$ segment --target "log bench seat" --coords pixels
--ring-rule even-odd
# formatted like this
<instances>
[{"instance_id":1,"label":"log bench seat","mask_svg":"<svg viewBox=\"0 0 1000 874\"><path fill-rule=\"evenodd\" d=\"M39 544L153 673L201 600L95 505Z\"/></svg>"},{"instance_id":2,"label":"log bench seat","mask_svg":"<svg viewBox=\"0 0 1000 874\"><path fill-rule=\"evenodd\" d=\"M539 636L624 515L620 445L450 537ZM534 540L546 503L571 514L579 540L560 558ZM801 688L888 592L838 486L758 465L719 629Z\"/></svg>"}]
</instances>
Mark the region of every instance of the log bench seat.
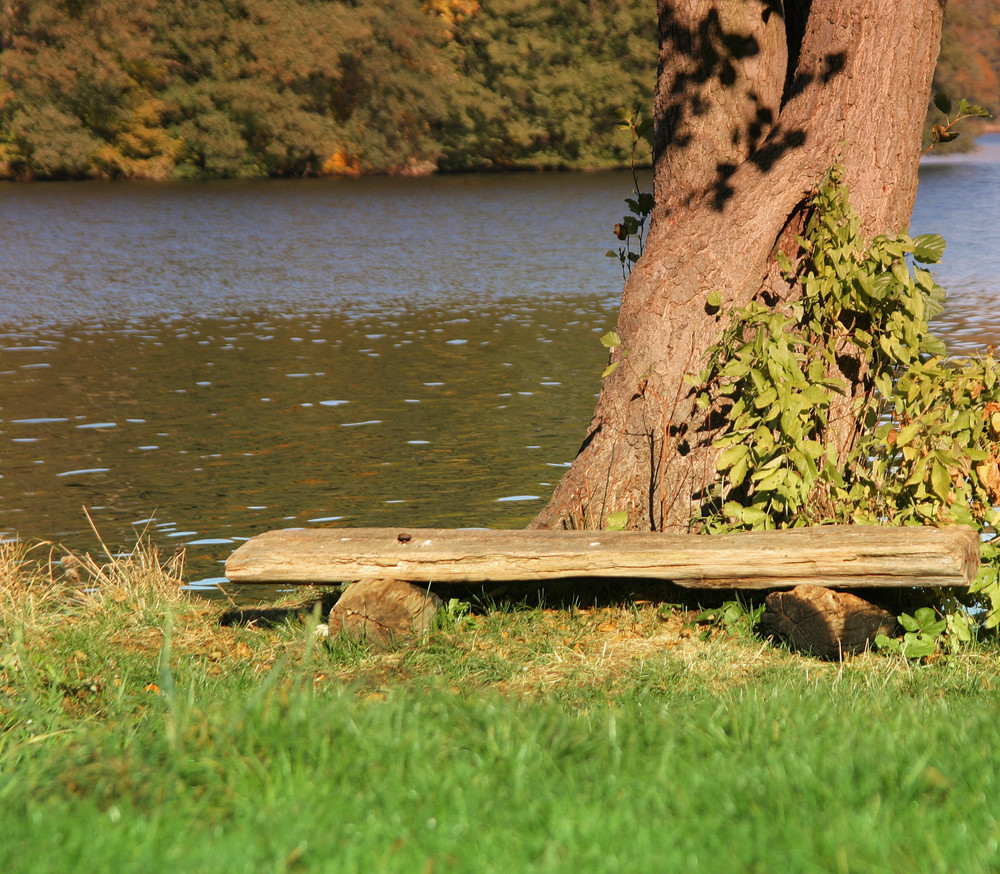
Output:
<instances>
[{"instance_id":1,"label":"log bench seat","mask_svg":"<svg viewBox=\"0 0 1000 874\"><path fill-rule=\"evenodd\" d=\"M333 584L381 579L434 584L546 580L576 577L665 579L687 588L772 589L805 585L839 588L929 587L970 586L979 566L980 540L972 528L821 526L808 528L706 536L649 532L396 528L338 528L273 530L252 538L233 552L226 564L226 576L233 584Z\"/></svg>"},{"instance_id":2,"label":"log bench seat","mask_svg":"<svg viewBox=\"0 0 1000 874\"><path fill-rule=\"evenodd\" d=\"M580 578L659 579L690 588L768 590L760 629L820 658L835 659L870 648L879 633L894 635L898 627L893 613L846 589L882 589L890 587L967 587L975 580L980 558L980 539L972 528L822 526L810 528L707 536L645 532L386 528L291 529L270 531L253 538L233 552L226 565L226 577L235 584L350 584L329 615L328 630L383 648L420 638L432 628L442 601L430 586Z\"/></svg>"}]
</instances>

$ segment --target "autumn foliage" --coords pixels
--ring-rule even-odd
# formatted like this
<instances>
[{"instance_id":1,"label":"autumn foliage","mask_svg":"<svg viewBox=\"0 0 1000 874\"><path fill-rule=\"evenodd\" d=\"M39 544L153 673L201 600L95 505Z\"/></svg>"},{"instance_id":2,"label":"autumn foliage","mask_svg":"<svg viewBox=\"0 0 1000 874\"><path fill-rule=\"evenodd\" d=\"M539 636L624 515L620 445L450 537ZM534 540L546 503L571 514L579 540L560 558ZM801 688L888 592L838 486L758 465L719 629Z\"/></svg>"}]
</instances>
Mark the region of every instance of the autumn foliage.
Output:
<instances>
[{"instance_id":1,"label":"autumn foliage","mask_svg":"<svg viewBox=\"0 0 1000 874\"><path fill-rule=\"evenodd\" d=\"M651 107L657 60L656 15L645 0L446 0L225 0L221 2L166 0L5 0L0 33L0 178L146 178L327 175L537 168L586 168L628 165L630 145L615 128L616 110ZM1000 108L1000 11L995 0L952 0L936 89L963 95L995 112Z\"/></svg>"},{"instance_id":2,"label":"autumn foliage","mask_svg":"<svg viewBox=\"0 0 1000 874\"><path fill-rule=\"evenodd\" d=\"M615 110L624 104L651 104L656 65L655 16L636 0L597 0L588 4L534 0L410 0L342 2L338 0L227 0L221 3L168 0L7 0L10 12L0 37L0 176L11 178L250 176L422 172L530 167L595 167L627 163L628 148L615 131Z\"/></svg>"}]
</instances>

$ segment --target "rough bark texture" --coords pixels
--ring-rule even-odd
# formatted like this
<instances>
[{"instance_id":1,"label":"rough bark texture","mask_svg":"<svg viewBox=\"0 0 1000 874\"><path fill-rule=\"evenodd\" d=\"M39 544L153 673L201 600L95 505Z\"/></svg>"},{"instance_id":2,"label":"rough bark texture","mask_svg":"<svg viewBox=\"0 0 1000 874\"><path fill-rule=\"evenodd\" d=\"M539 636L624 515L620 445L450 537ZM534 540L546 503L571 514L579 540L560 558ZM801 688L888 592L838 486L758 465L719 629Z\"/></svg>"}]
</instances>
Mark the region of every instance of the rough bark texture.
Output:
<instances>
[{"instance_id":1,"label":"rough bark texture","mask_svg":"<svg viewBox=\"0 0 1000 874\"><path fill-rule=\"evenodd\" d=\"M721 293L723 314L756 298L773 303L796 294L779 274L774 255L778 246L793 255L811 195L827 169L838 159L867 236L906 229L915 197L921 130L940 39L943 0L713 0L661 0L659 11L662 52L655 107L655 210L646 250L626 284L617 329L623 344L613 354L623 362L605 382L583 447L533 527L605 527L608 514L627 511L629 529L687 531L705 488L715 480L718 452L711 445L721 422L698 412L684 376L704 367L704 351L718 339L721 317L708 313L705 300L712 291ZM856 431L849 396L831 412L831 437L841 454L851 447ZM850 376L859 384L865 376L863 366Z\"/></svg>"}]
</instances>

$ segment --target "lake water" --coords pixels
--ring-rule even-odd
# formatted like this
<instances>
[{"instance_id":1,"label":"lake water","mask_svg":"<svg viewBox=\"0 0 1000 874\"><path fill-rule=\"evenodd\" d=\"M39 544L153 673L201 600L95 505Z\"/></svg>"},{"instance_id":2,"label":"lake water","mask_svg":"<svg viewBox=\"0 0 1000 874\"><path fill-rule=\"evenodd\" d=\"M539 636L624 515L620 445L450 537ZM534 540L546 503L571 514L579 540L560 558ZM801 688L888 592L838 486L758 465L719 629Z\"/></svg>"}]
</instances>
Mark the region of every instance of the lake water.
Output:
<instances>
[{"instance_id":1,"label":"lake water","mask_svg":"<svg viewBox=\"0 0 1000 874\"><path fill-rule=\"evenodd\" d=\"M0 537L61 542L76 550L99 550L87 514L109 546L129 548L143 532L164 548L186 547L192 587L211 593L222 580L222 562L241 541L273 527L362 525L516 527L533 517L574 455L591 415L605 357L598 337L614 325L622 278L616 262L604 256L632 185L626 173L151 184L55 183L0 186ZM912 231L938 231L950 241L946 260L937 273L952 295L938 327L954 352L965 353L1000 340L1000 137L993 135L976 156L925 162Z\"/></svg>"}]
</instances>

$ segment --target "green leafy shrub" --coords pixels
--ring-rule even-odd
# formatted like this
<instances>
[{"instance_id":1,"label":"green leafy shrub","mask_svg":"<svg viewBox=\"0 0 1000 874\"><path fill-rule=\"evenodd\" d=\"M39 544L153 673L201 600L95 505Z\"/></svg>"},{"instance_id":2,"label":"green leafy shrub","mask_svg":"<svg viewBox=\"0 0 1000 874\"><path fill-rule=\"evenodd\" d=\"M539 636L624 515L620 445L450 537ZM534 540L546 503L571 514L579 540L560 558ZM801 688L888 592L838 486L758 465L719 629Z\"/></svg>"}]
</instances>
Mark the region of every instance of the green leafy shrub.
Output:
<instances>
[{"instance_id":1,"label":"green leafy shrub","mask_svg":"<svg viewBox=\"0 0 1000 874\"><path fill-rule=\"evenodd\" d=\"M904 613L899 616L900 623L905 630L902 640L889 638L883 634L876 635L876 642L879 647L888 651L897 652L909 658L916 659L927 657L936 651L938 639L945 631L948 623L945 619L939 618L937 612L929 607L923 607L916 610L913 616Z\"/></svg>"},{"instance_id":2,"label":"green leafy shrub","mask_svg":"<svg viewBox=\"0 0 1000 874\"><path fill-rule=\"evenodd\" d=\"M943 635L953 643L971 639L970 626L1000 624L1000 591L996 537L1000 500L1000 362L992 354L958 361L947 358L944 344L929 331L928 320L941 310L945 294L922 264L934 264L944 253L945 241L938 235L863 237L839 169L833 168L819 187L795 260L776 254L789 282L801 290L801 296L773 308L756 301L729 314L719 343L710 350L706 369L688 380L699 389L699 404L728 409L727 425L716 441L720 481L705 503L701 523L708 532L782 528L830 522L876 525L972 525L982 534L982 568L967 597L937 593L934 605L945 619L918 611L906 634L917 636L903 646L909 654L926 649L927 640ZM831 437L830 409L850 396L856 429L851 450L838 458ZM845 359L867 363L853 387L842 371Z\"/></svg>"}]
</instances>

